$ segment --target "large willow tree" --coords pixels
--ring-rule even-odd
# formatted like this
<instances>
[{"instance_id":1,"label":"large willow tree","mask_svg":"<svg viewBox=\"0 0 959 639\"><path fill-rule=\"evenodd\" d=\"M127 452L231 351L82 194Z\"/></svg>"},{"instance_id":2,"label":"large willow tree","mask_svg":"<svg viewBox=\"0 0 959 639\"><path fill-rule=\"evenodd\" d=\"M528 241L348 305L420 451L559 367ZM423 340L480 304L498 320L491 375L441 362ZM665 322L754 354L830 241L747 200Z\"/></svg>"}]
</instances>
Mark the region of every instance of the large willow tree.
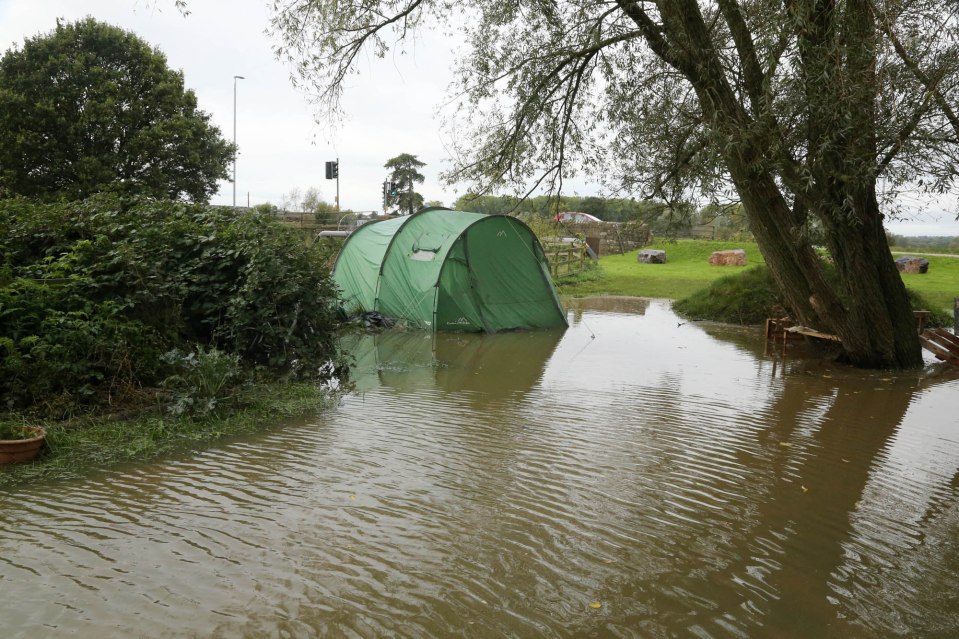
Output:
<instances>
[{"instance_id":1,"label":"large willow tree","mask_svg":"<svg viewBox=\"0 0 959 639\"><path fill-rule=\"evenodd\" d=\"M671 199L684 194L729 192L740 199L769 267L798 321L839 335L848 360L863 367L911 367L922 361L909 301L885 240L877 184L888 194L903 185L942 193L953 188L959 151L959 3L930 0L655 0L476 0L466 5L448 0L289 0L275 3L272 28L280 40L279 53L294 61L302 80L312 84L326 110L336 113L345 81L367 51L380 55L413 39L419 27L437 24L462 31L468 47L459 61L455 92L462 111L456 127L463 151L448 178L486 186L506 182L558 184L573 171L581 170L630 192ZM812 224L821 228L839 280L829 277L808 236Z\"/></svg>"}]
</instances>

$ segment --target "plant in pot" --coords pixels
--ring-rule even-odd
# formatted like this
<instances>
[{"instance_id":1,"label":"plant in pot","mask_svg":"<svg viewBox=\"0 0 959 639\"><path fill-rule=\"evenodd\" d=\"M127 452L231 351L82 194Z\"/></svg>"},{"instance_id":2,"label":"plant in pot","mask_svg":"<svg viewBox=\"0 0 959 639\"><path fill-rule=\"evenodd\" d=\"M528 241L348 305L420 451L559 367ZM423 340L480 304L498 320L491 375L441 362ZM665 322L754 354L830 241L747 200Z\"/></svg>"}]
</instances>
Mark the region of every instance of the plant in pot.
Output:
<instances>
[{"instance_id":1,"label":"plant in pot","mask_svg":"<svg viewBox=\"0 0 959 639\"><path fill-rule=\"evenodd\" d=\"M38 455L44 443L46 434L43 428L12 422L0 421L0 464L5 464L18 462L31 461Z\"/></svg>"}]
</instances>

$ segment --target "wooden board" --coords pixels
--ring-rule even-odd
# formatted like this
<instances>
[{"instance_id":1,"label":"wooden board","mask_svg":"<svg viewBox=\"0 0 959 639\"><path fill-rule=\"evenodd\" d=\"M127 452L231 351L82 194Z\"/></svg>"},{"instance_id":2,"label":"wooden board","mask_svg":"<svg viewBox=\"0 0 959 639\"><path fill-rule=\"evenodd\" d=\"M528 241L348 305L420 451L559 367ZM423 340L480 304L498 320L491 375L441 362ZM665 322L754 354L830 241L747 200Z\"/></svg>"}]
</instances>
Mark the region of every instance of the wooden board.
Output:
<instances>
[{"instance_id":1,"label":"wooden board","mask_svg":"<svg viewBox=\"0 0 959 639\"><path fill-rule=\"evenodd\" d=\"M955 366L959 366L959 338L943 329L926 329L918 336L923 347L934 355L939 359L947 362Z\"/></svg>"},{"instance_id":2,"label":"wooden board","mask_svg":"<svg viewBox=\"0 0 959 639\"><path fill-rule=\"evenodd\" d=\"M941 328L929 329L926 331L936 337L933 338L941 344L950 344L959 349L959 338L946 330Z\"/></svg>"},{"instance_id":3,"label":"wooden board","mask_svg":"<svg viewBox=\"0 0 959 639\"><path fill-rule=\"evenodd\" d=\"M794 326L786 329L786 332L796 334L812 337L825 340L840 342L841 340L838 336L821 332L811 328L800 326Z\"/></svg>"}]
</instances>

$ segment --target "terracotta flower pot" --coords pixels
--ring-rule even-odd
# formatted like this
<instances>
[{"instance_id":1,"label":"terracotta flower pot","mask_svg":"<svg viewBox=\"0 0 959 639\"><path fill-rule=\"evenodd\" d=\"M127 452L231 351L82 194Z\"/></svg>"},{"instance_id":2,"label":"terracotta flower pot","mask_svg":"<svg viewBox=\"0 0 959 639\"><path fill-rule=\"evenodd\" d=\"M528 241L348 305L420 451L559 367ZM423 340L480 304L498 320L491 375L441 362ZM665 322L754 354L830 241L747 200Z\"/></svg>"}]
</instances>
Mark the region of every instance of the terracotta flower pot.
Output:
<instances>
[{"instance_id":1,"label":"terracotta flower pot","mask_svg":"<svg viewBox=\"0 0 959 639\"><path fill-rule=\"evenodd\" d=\"M39 453L43 445L46 433L44 429L39 427L24 426L24 430L33 432L34 436L24 439L0 440L0 464L4 464L29 461L35 458Z\"/></svg>"}]
</instances>

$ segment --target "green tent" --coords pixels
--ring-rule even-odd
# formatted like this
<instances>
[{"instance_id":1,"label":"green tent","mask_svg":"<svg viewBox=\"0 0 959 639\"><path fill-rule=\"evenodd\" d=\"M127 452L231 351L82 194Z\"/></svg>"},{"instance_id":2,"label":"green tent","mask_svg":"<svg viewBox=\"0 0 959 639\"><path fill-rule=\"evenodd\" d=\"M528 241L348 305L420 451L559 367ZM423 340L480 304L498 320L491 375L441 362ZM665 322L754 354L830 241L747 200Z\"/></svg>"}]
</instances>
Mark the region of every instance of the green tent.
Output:
<instances>
[{"instance_id":1,"label":"green tent","mask_svg":"<svg viewBox=\"0 0 959 639\"><path fill-rule=\"evenodd\" d=\"M406 320L411 325L435 330L483 332L493 333L509 329L566 327L566 317L551 280L546 258L536 237L524 223L512 217L428 208L413 215L367 224L350 234L337 259L332 277L341 290L343 305L348 313L376 311L390 318Z\"/></svg>"}]
</instances>

